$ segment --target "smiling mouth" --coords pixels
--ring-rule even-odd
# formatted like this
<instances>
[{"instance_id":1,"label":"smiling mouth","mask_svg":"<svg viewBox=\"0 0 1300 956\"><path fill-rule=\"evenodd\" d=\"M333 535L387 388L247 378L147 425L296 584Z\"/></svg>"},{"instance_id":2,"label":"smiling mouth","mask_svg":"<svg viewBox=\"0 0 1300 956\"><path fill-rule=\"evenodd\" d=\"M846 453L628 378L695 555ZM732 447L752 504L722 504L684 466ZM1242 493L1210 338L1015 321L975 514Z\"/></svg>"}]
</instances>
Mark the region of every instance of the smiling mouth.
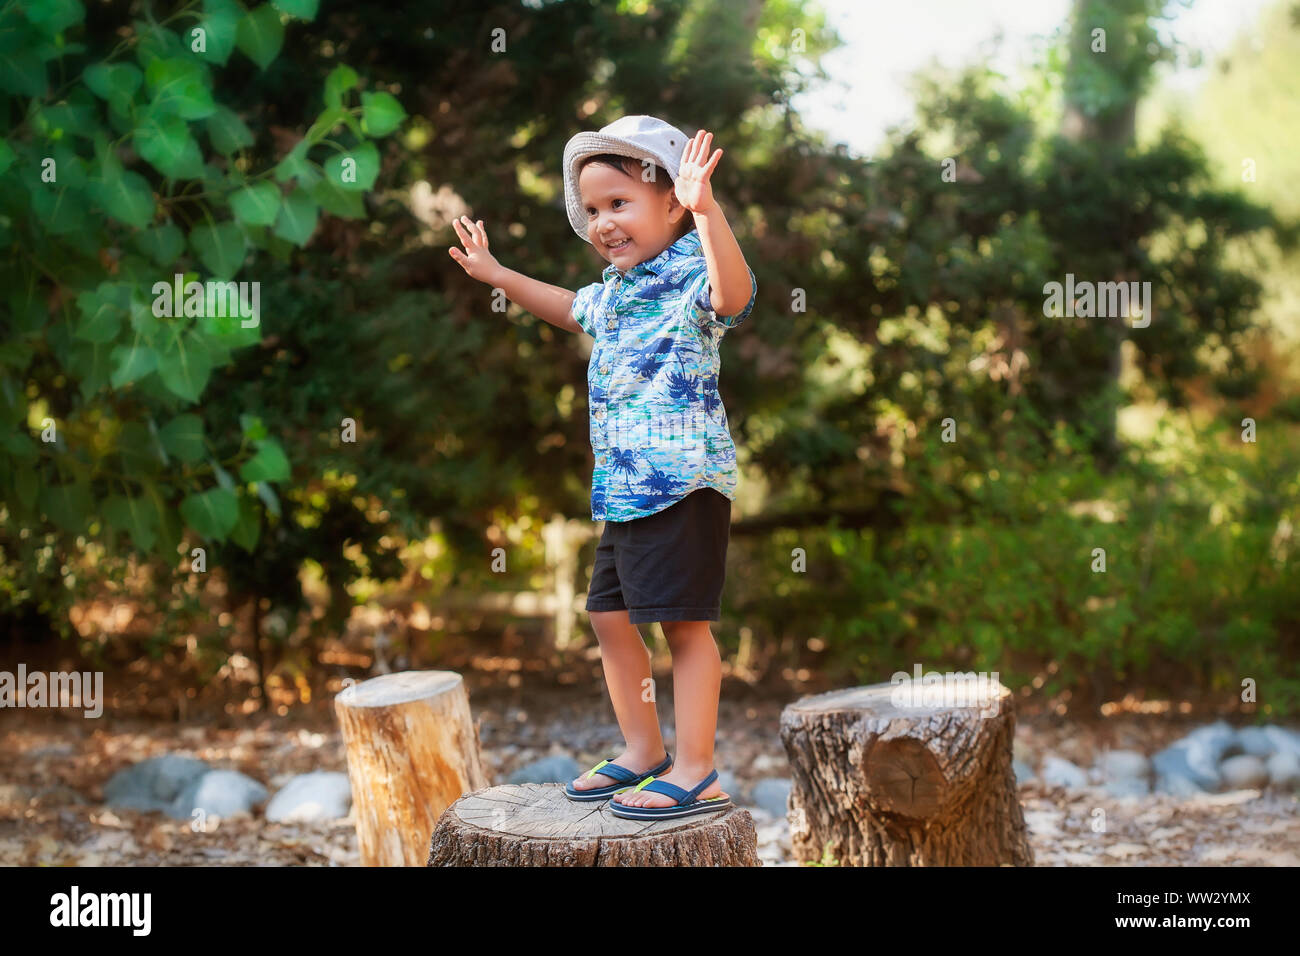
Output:
<instances>
[{"instance_id":1,"label":"smiling mouth","mask_svg":"<svg viewBox=\"0 0 1300 956\"><path fill-rule=\"evenodd\" d=\"M615 243L606 243L607 247L612 251L619 251L625 248L631 244L631 239L625 239Z\"/></svg>"}]
</instances>

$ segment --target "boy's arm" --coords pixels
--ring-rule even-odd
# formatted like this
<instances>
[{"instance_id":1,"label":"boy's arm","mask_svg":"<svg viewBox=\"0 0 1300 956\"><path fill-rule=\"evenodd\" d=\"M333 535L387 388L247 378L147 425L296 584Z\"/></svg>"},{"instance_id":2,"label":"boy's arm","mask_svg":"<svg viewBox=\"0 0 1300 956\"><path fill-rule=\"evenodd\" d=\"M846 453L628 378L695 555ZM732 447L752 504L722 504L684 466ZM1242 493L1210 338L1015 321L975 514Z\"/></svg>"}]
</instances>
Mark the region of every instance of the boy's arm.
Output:
<instances>
[{"instance_id":1,"label":"boy's arm","mask_svg":"<svg viewBox=\"0 0 1300 956\"><path fill-rule=\"evenodd\" d=\"M450 246L449 253L472 278L504 291L509 299L545 321L565 331L578 332L584 331L570 313L576 294L560 287L547 284L502 266L490 252L488 237L482 219L475 222L463 215L452 220L452 226L465 247L465 251Z\"/></svg>"},{"instance_id":2,"label":"boy's arm","mask_svg":"<svg viewBox=\"0 0 1300 956\"><path fill-rule=\"evenodd\" d=\"M484 281L495 288L501 288L509 299L531 313L562 330L575 333L583 331L570 312L576 294L566 289L536 280L516 271L502 266Z\"/></svg>"},{"instance_id":3,"label":"boy's arm","mask_svg":"<svg viewBox=\"0 0 1300 956\"><path fill-rule=\"evenodd\" d=\"M723 317L737 314L746 306L752 294L751 275L744 256L720 206L715 200L706 210L693 213L706 262L711 292L710 302L715 313Z\"/></svg>"}]
</instances>

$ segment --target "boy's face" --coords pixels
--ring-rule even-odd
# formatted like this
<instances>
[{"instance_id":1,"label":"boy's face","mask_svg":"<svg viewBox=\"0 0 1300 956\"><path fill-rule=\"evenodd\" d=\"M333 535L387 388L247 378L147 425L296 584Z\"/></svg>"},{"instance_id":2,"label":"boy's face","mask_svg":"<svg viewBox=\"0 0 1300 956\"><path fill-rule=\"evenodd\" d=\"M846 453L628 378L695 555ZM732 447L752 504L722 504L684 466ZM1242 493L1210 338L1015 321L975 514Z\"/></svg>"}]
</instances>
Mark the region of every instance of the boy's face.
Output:
<instances>
[{"instance_id":1,"label":"boy's face","mask_svg":"<svg viewBox=\"0 0 1300 956\"><path fill-rule=\"evenodd\" d=\"M686 211L677 200L674 189L659 192L654 184L605 165L592 163L581 169L578 182L580 195L587 217L588 238L603 257L623 271L655 257L670 245ZM622 245L612 248L610 244L626 240Z\"/></svg>"}]
</instances>

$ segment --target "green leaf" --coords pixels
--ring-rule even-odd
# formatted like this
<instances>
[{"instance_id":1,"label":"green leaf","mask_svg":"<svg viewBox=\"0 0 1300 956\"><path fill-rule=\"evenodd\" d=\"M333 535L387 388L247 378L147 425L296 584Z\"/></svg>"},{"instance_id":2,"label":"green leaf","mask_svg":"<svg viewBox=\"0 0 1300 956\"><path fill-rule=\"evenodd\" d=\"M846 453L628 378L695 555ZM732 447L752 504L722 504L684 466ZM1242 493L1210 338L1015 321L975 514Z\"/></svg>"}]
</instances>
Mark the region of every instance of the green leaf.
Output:
<instances>
[{"instance_id":1,"label":"green leaf","mask_svg":"<svg viewBox=\"0 0 1300 956\"><path fill-rule=\"evenodd\" d=\"M143 253L159 265L170 265L179 258L184 248L184 237L180 229L173 222L166 222L137 233L134 238L137 245Z\"/></svg>"},{"instance_id":2,"label":"green leaf","mask_svg":"<svg viewBox=\"0 0 1300 956\"><path fill-rule=\"evenodd\" d=\"M270 225L275 221L281 205L281 196L279 191L272 183L261 181L234 193L231 198L232 211L238 219L252 225Z\"/></svg>"},{"instance_id":3,"label":"green leaf","mask_svg":"<svg viewBox=\"0 0 1300 956\"><path fill-rule=\"evenodd\" d=\"M252 553L259 539L261 520L261 510L251 496L241 495L239 499L239 519L230 536L233 541L247 552Z\"/></svg>"},{"instance_id":4,"label":"green leaf","mask_svg":"<svg viewBox=\"0 0 1300 956\"><path fill-rule=\"evenodd\" d=\"M260 416L244 413L239 416L240 425L243 437L249 441L258 442L267 439L269 434Z\"/></svg>"},{"instance_id":5,"label":"green leaf","mask_svg":"<svg viewBox=\"0 0 1300 956\"><path fill-rule=\"evenodd\" d=\"M151 347L145 344L138 337L131 346L120 345L111 350L110 357L115 367L110 379L111 384L116 390L156 370L158 363L158 353Z\"/></svg>"},{"instance_id":6,"label":"green leaf","mask_svg":"<svg viewBox=\"0 0 1300 956\"><path fill-rule=\"evenodd\" d=\"M241 7L232 0L204 0L204 11L201 25L206 29L206 49L198 55L209 61L225 66L235 47L238 23L243 12Z\"/></svg>"},{"instance_id":7,"label":"green leaf","mask_svg":"<svg viewBox=\"0 0 1300 956\"><path fill-rule=\"evenodd\" d=\"M186 413L176 416L161 429L160 438L166 450L185 463L189 464L201 460L207 453L204 437L203 421L200 416Z\"/></svg>"},{"instance_id":8,"label":"green leaf","mask_svg":"<svg viewBox=\"0 0 1300 956\"><path fill-rule=\"evenodd\" d=\"M189 238L191 246L205 266L218 278L228 279L239 270L247 253L247 241L237 225L232 222L225 222L214 225L208 224L197 227L191 231Z\"/></svg>"},{"instance_id":9,"label":"green leaf","mask_svg":"<svg viewBox=\"0 0 1300 956\"><path fill-rule=\"evenodd\" d=\"M342 106L342 97L344 92L355 87L358 82L358 75L353 69L340 63L325 79L324 98L327 107L338 109Z\"/></svg>"},{"instance_id":10,"label":"green leaf","mask_svg":"<svg viewBox=\"0 0 1300 956\"><path fill-rule=\"evenodd\" d=\"M167 503L159 487L151 482L144 482L144 496L150 515L150 519L158 531L158 551L169 562L174 562L177 556L177 550L182 537L182 528L176 513Z\"/></svg>"},{"instance_id":11,"label":"green leaf","mask_svg":"<svg viewBox=\"0 0 1300 956\"><path fill-rule=\"evenodd\" d=\"M43 487L38 497L38 509L45 514L53 524L67 532L75 534L83 531L92 509L91 498L87 483L80 481Z\"/></svg>"},{"instance_id":12,"label":"green leaf","mask_svg":"<svg viewBox=\"0 0 1300 956\"><path fill-rule=\"evenodd\" d=\"M203 340L189 331L176 337L171 347L160 356L158 369L161 380L172 393L191 402L197 401L206 385L212 369L211 358Z\"/></svg>"},{"instance_id":13,"label":"green leaf","mask_svg":"<svg viewBox=\"0 0 1300 956\"><path fill-rule=\"evenodd\" d=\"M16 154L4 139L0 137L0 174L3 174L12 164L16 158Z\"/></svg>"},{"instance_id":14,"label":"green leaf","mask_svg":"<svg viewBox=\"0 0 1300 956\"><path fill-rule=\"evenodd\" d=\"M116 97L130 99L140 87L143 80L143 73L131 63L96 63L86 68L83 75L86 85L94 94L107 101Z\"/></svg>"},{"instance_id":15,"label":"green leaf","mask_svg":"<svg viewBox=\"0 0 1300 956\"><path fill-rule=\"evenodd\" d=\"M219 105L216 111L206 121L209 138L215 150L224 155L230 155L240 149L253 145L254 139L251 130L234 111L223 105Z\"/></svg>"},{"instance_id":16,"label":"green leaf","mask_svg":"<svg viewBox=\"0 0 1300 956\"><path fill-rule=\"evenodd\" d=\"M155 203L149 183L140 174L115 168L101 180L90 184L89 190L110 216L125 224L142 229L150 223L154 215Z\"/></svg>"},{"instance_id":17,"label":"green leaf","mask_svg":"<svg viewBox=\"0 0 1300 956\"><path fill-rule=\"evenodd\" d=\"M153 511L147 498L121 495L112 495L103 502L102 509L105 519L113 526L128 531L135 546L139 551L146 552L152 548L157 535L157 516Z\"/></svg>"},{"instance_id":18,"label":"green leaf","mask_svg":"<svg viewBox=\"0 0 1300 956\"><path fill-rule=\"evenodd\" d=\"M205 118L216 112L217 106L212 97L204 65L199 60L173 57L151 61L145 72L145 81L152 98L150 110L153 115L174 115L187 120Z\"/></svg>"},{"instance_id":19,"label":"green leaf","mask_svg":"<svg viewBox=\"0 0 1300 956\"><path fill-rule=\"evenodd\" d=\"M154 475L165 465L164 454L157 439L146 425L135 422L127 422L122 425L117 438L117 451L121 458L126 473L130 475L145 474Z\"/></svg>"},{"instance_id":20,"label":"green leaf","mask_svg":"<svg viewBox=\"0 0 1300 956\"><path fill-rule=\"evenodd\" d=\"M366 213L361 193L341 189L324 178L308 189L308 195L326 211L343 219L358 219L365 218Z\"/></svg>"},{"instance_id":21,"label":"green leaf","mask_svg":"<svg viewBox=\"0 0 1300 956\"><path fill-rule=\"evenodd\" d=\"M322 180L322 176L317 166L307 158L307 152L312 144L304 138L298 142L274 169L274 178L281 183L295 177L301 187L310 188Z\"/></svg>"},{"instance_id":22,"label":"green leaf","mask_svg":"<svg viewBox=\"0 0 1300 956\"><path fill-rule=\"evenodd\" d=\"M23 11L30 22L48 36L53 37L71 26L84 20L85 12L81 4L75 0L40 0L24 5Z\"/></svg>"},{"instance_id":23,"label":"green leaf","mask_svg":"<svg viewBox=\"0 0 1300 956\"><path fill-rule=\"evenodd\" d=\"M52 235L86 234L91 228L83 193L79 190L58 187L52 184L43 184L31 190L32 206L43 230Z\"/></svg>"},{"instance_id":24,"label":"green leaf","mask_svg":"<svg viewBox=\"0 0 1300 956\"><path fill-rule=\"evenodd\" d=\"M319 207L303 190L297 190L284 199L274 229L274 234L295 244L300 247L305 246L313 234L318 221Z\"/></svg>"},{"instance_id":25,"label":"green leaf","mask_svg":"<svg viewBox=\"0 0 1300 956\"><path fill-rule=\"evenodd\" d=\"M190 134L188 124L178 116L151 114L135 129L133 139L137 153L164 175L179 179L198 179L203 173L203 161L197 143Z\"/></svg>"},{"instance_id":26,"label":"green leaf","mask_svg":"<svg viewBox=\"0 0 1300 956\"><path fill-rule=\"evenodd\" d=\"M272 486L264 482L258 482L255 486L259 497L266 506L268 511L273 515L277 517L281 516L281 507L277 496Z\"/></svg>"},{"instance_id":27,"label":"green leaf","mask_svg":"<svg viewBox=\"0 0 1300 956\"><path fill-rule=\"evenodd\" d=\"M26 97L41 98L47 93L48 81L45 63L32 49L21 48L0 50L0 90Z\"/></svg>"},{"instance_id":28,"label":"green leaf","mask_svg":"<svg viewBox=\"0 0 1300 956\"><path fill-rule=\"evenodd\" d=\"M204 538L224 541L239 519L238 499L233 492L220 488L214 488L200 494L191 494L181 502L180 511L186 523Z\"/></svg>"},{"instance_id":29,"label":"green leaf","mask_svg":"<svg viewBox=\"0 0 1300 956\"><path fill-rule=\"evenodd\" d=\"M114 303L106 300L97 292L82 292L75 301L83 316L76 326L75 337L91 342L101 344L111 342L119 331L124 314L124 310Z\"/></svg>"},{"instance_id":30,"label":"green leaf","mask_svg":"<svg viewBox=\"0 0 1300 956\"><path fill-rule=\"evenodd\" d=\"M240 477L246 482L267 481L283 481L288 479L291 472L288 460L278 442L271 437L260 442L258 452L240 468Z\"/></svg>"},{"instance_id":31,"label":"green leaf","mask_svg":"<svg viewBox=\"0 0 1300 956\"><path fill-rule=\"evenodd\" d=\"M209 463L213 470L219 486L233 493L236 488L235 484L229 473L214 459L209 458Z\"/></svg>"},{"instance_id":32,"label":"green leaf","mask_svg":"<svg viewBox=\"0 0 1300 956\"><path fill-rule=\"evenodd\" d=\"M362 129L369 136L381 137L389 134L398 128L407 115L397 99L387 92L374 93L363 93L361 97L362 101Z\"/></svg>"},{"instance_id":33,"label":"green leaf","mask_svg":"<svg viewBox=\"0 0 1300 956\"><path fill-rule=\"evenodd\" d=\"M365 142L344 153L336 154L325 162L324 167L327 180L332 184L346 191L365 191L372 188L377 177L379 169L379 159L378 152L373 142Z\"/></svg>"},{"instance_id":34,"label":"green leaf","mask_svg":"<svg viewBox=\"0 0 1300 956\"><path fill-rule=\"evenodd\" d=\"M317 15L318 5L318 0L273 0L276 7L293 17L306 21L313 21Z\"/></svg>"},{"instance_id":35,"label":"green leaf","mask_svg":"<svg viewBox=\"0 0 1300 956\"><path fill-rule=\"evenodd\" d=\"M250 11L239 21L237 29L237 47L263 70L276 58L282 48L284 36L284 29L280 19L280 13L269 4L264 4L254 10Z\"/></svg>"}]
</instances>

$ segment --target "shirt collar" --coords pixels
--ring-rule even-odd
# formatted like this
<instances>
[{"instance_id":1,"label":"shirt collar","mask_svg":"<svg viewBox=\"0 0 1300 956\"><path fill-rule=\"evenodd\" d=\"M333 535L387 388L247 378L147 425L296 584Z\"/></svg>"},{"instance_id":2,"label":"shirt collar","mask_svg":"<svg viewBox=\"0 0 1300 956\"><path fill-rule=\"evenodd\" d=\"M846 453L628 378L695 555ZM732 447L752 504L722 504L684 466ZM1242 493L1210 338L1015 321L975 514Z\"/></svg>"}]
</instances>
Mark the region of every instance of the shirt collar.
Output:
<instances>
[{"instance_id":1,"label":"shirt collar","mask_svg":"<svg viewBox=\"0 0 1300 956\"><path fill-rule=\"evenodd\" d=\"M694 228L671 244L656 257L636 265L627 270L626 277L649 273L658 276L674 258L700 255L702 245L697 229ZM608 280L614 277L620 270L611 262L603 271L603 279Z\"/></svg>"}]
</instances>

